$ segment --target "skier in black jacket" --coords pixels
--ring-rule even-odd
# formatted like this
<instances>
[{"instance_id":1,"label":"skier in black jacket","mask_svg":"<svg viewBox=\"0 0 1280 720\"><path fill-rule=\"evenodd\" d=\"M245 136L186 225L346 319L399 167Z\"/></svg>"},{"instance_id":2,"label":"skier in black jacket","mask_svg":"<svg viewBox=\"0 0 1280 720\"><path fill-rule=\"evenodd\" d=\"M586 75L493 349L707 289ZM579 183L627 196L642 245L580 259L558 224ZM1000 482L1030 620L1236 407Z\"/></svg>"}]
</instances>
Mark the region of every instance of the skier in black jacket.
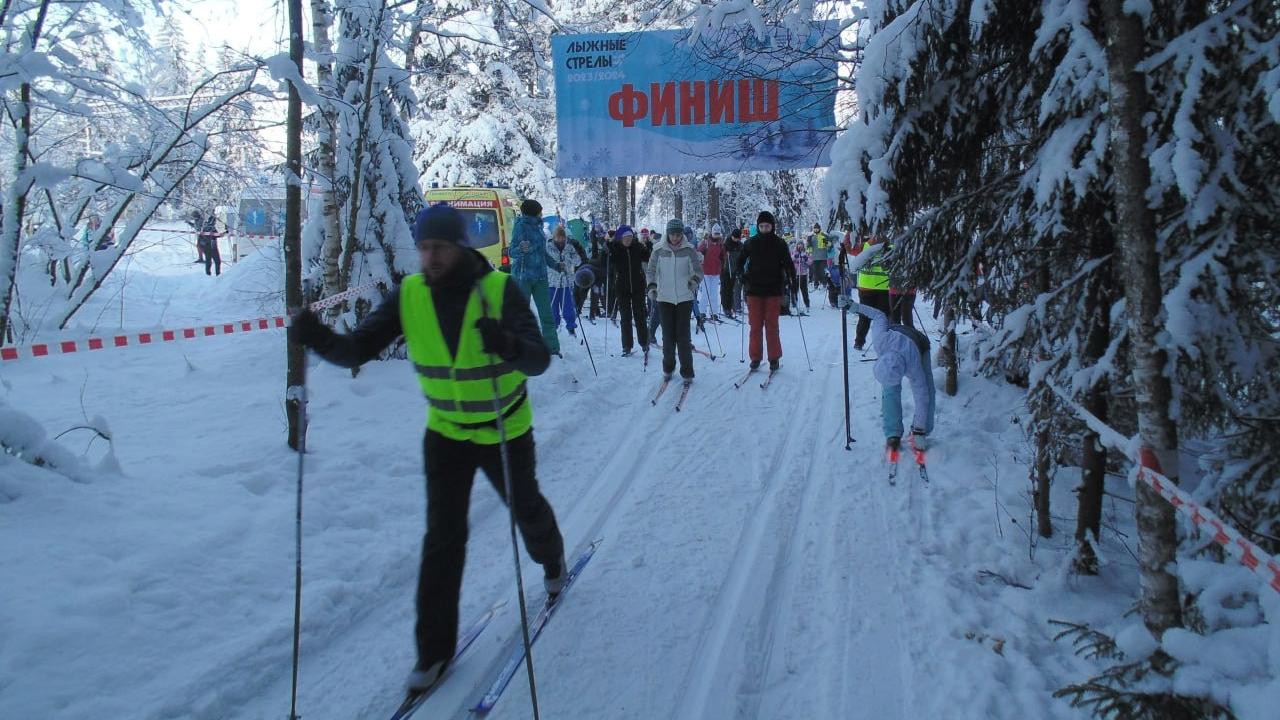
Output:
<instances>
[{"instance_id":1,"label":"skier in black jacket","mask_svg":"<svg viewBox=\"0 0 1280 720\"><path fill-rule=\"evenodd\" d=\"M414 233L423 267L422 274L407 276L402 285L349 335L337 335L308 310L299 311L290 326L290 339L309 347L327 361L352 369L372 359L403 334L429 405L424 443L427 492L427 524L417 596L417 665L407 680L410 692L428 689L442 676L457 648L458 606L468 531L468 508L475 471L481 468L501 497L506 497L492 384L497 379L509 454L515 516L530 556L544 568L544 583L550 599L562 590L567 578L563 541L552 508L540 492L536 477L532 414L524 378L544 373L551 360L538 321L530 311L528 299L508 275L494 271L477 251L467 245L464 219L456 210L440 204L420 211L415 221Z\"/></svg>"},{"instance_id":2,"label":"skier in black jacket","mask_svg":"<svg viewBox=\"0 0 1280 720\"><path fill-rule=\"evenodd\" d=\"M749 356L752 369L759 368L763 354L763 334L767 334L769 363L771 372L779 367L782 350L779 334L778 323L783 295L795 280L795 269L786 242L775 233L775 218L769 211L762 211L757 218L757 234L747 240L737 262L738 274L745 286L750 327Z\"/></svg>"},{"instance_id":3,"label":"skier in black jacket","mask_svg":"<svg viewBox=\"0 0 1280 720\"><path fill-rule=\"evenodd\" d=\"M616 232L616 240L609 245L610 262L613 274L613 292L619 306L623 353L623 357L633 353L632 325L641 348L647 350L649 344L646 323L646 289L645 266L650 256L649 250L636 241L632 228L623 224Z\"/></svg>"}]
</instances>

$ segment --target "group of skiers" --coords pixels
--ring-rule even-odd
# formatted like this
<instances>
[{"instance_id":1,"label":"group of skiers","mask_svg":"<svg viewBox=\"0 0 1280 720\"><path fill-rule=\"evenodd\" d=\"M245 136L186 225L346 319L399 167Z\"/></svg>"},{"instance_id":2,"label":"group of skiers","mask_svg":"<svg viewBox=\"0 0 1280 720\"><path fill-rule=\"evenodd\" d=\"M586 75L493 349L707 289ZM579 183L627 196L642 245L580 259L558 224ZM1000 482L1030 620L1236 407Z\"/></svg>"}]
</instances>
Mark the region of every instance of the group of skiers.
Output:
<instances>
[{"instance_id":1,"label":"group of skiers","mask_svg":"<svg viewBox=\"0 0 1280 720\"><path fill-rule=\"evenodd\" d=\"M403 336L428 406L424 443L428 517L417 593L417 663L407 681L410 694L430 691L444 674L458 647L458 604L467 540L467 511L474 474L480 468L510 508L531 557L542 566L548 602L554 602L570 579L555 513L539 490L527 378L542 374L560 349L556 330L562 321L573 336L583 303L591 297L590 317L619 313L624 356L633 353L637 342L646 355L656 328L662 328L664 388L678 368L687 390L694 377L691 325L699 315L700 294L709 320L736 319L745 303L750 331L749 360L753 371L766 359L774 372L783 356L778 317L799 291L808 307L808 284L827 287L832 306L861 312L873 332L876 380L883 385L883 424L888 446L895 448L903 434L900 399L902 378L910 380L916 403L911 432L921 438L932 430L935 400L927 337L890 315L910 320L909 292L893 290L879 258L886 245L872 238L855 247L848 233L835 251L818 226L806 243L787 243L769 211L760 212L752 232L736 227L726 239L718 224L698 244L680 218L667 221L663 234L619 226L611 239L593 231L588 249L569 239L562 225L545 237L539 202L525 200L509 245L510 275L495 271L468 239L462 215L444 203L420 210L412 228L423 272L411 275L349 334L337 334L307 308L293 309L289 338L339 366L357 368ZM860 305L852 302L851 259L865 253L856 274ZM866 340L860 319L857 347Z\"/></svg>"}]
</instances>

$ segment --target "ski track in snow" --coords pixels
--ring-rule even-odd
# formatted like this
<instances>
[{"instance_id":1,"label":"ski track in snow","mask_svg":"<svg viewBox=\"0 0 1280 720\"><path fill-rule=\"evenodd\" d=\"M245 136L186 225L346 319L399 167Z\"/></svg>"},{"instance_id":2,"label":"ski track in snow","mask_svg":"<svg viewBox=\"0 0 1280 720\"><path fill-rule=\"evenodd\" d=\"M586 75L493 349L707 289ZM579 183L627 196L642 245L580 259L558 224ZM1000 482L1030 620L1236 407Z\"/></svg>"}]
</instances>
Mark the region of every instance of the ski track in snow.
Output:
<instances>
[{"instance_id":1,"label":"ski track in snow","mask_svg":"<svg viewBox=\"0 0 1280 720\"><path fill-rule=\"evenodd\" d=\"M955 520L990 514L990 492L974 492L971 467L1010 444L1009 424L998 409L986 408L973 446L931 453L932 485L922 484L906 452L896 488L888 485L880 455L879 400L870 365L851 355L854 452L843 449L839 313L816 307L805 328L814 369L809 372L795 318L781 318L785 367L765 392L754 382L734 390L744 364L694 355L697 376L683 413L673 411L678 391L649 404L660 378L660 351L643 372L641 356L617 358L618 328L586 324L600 377L594 376L584 346L562 333L565 356L532 383L540 484L557 512L570 560L596 538L604 541L533 651L544 718L806 719L944 717L964 702L964 717L1069 717L1038 666L1049 663L1057 677L1082 673L1068 651L1042 660L1048 628L1003 614L1021 591L973 582L975 561L1015 576L1036 570L1012 558L990 528ZM174 628L192 648L166 647L153 627L133 641L155 644L135 673L101 672L126 692L96 704L29 680L1 687L32 708L49 701L70 718L109 716L129 705L137 718L279 718L288 706L292 599L293 455L279 448L280 334L265 334L59 358L14 367L18 401L36 404L51 429L78 414L79 375L93 381L90 410L109 404L127 476L73 489L68 502L107 502L106 526L127 533L116 545L92 549L93 528L74 534L62 552L116 556L137 545L137 558L99 592L125 618L148 618L154 602L168 624L183 606L216 611ZM395 362L370 364L356 379L339 369L312 363L312 423L307 468L300 713L309 718L385 719L398 703L413 656L412 629L424 506L421 463L422 403L410 372ZM506 510L481 474L474 483L461 611L464 626L496 600L506 603L446 683L415 717L465 717L520 636ZM154 268L151 306L135 297L129 315L169 314L175 323L253 315L242 288L271 285L270 264L235 266L217 284L190 285L187 255ZM529 692L522 667L491 717L529 718ZM96 594L66 605L78 615L67 629L22 635L23 648L68 642ZM138 518L133 525L116 522L131 493L158 495L143 512L175 512L175 519ZM958 399L941 399L938 437L954 435L975 418L949 418L961 406ZM542 601L541 572L520 548L530 612ZM99 631L70 668L80 672L113 645ZM207 448L181 424L200 418L218 438L218 447ZM998 629L1009 642L996 652L966 632ZM192 533L169 545L154 540L189 516ZM90 312L109 318L119 300L104 294ZM175 416L170 389L195 411ZM205 519L202 505L231 504ZM35 494L20 507L57 496ZM151 382L162 392L135 392ZM234 605L213 608L208 596Z\"/></svg>"}]
</instances>

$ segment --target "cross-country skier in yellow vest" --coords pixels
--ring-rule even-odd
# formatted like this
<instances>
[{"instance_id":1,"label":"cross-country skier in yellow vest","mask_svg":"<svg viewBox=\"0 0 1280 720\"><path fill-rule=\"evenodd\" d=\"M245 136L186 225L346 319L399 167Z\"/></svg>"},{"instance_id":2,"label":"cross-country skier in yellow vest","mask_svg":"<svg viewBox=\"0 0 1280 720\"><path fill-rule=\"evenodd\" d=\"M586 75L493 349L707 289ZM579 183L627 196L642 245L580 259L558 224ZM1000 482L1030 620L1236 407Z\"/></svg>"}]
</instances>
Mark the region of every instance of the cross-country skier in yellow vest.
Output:
<instances>
[{"instance_id":1,"label":"cross-country skier in yellow vest","mask_svg":"<svg viewBox=\"0 0 1280 720\"><path fill-rule=\"evenodd\" d=\"M401 285L349 335L336 334L307 309L300 312L291 323L290 337L336 365L354 368L372 359L402 334L428 406L424 445L427 492L427 524L417 596L417 663L407 682L410 691L426 690L443 674L457 647L459 598L468 532L468 508L475 471L481 468L501 497L504 487L492 378L496 374L509 454L516 518L528 552L544 569L544 583L550 599L562 590L567 577L562 537L552 508L540 492L536 477L532 410L525 379L545 372L551 359L528 299L508 275L495 271L467 240L463 216L444 204L420 210L415 220L414 234L423 272L406 277Z\"/></svg>"}]
</instances>

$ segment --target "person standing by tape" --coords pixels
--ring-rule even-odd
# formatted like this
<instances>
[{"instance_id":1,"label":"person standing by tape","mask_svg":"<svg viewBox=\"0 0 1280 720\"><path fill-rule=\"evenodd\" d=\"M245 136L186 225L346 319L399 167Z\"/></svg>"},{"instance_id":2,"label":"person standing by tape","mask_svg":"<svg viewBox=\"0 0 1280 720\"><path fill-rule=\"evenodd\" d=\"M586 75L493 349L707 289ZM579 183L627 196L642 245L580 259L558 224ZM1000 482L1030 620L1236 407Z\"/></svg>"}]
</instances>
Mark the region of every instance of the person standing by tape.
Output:
<instances>
[{"instance_id":1,"label":"person standing by tape","mask_svg":"<svg viewBox=\"0 0 1280 720\"><path fill-rule=\"evenodd\" d=\"M353 369L372 359L402 334L429 407L424 441L428 515L417 595L417 663L406 684L411 692L428 688L444 673L457 648L459 599L468 533L468 507L476 469L481 469L506 502L492 379L496 373L509 454L515 516L529 555L544 568L544 585L550 599L563 590L567 578L563 541L553 509L538 488L532 411L525 378L542 374L549 367L550 355L527 298L509 275L495 271L467 241L463 216L451 207L439 204L420 211L415 220L414 235L423 271L409 277L349 335L334 334L310 309L298 312L289 328L290 339L309 347L326 361Z\"/></svg>"},{"instance_id":2,"label":"person standing by tape","mask_svg":"<svg viewBox=\"0 0 1280 720\"><path fill-rule=\"evenodd\" d=\"M221 259L218 244L217 220L216 214L210 212L201 227L198 236L199 249L203 255L206 275L215 274L212 270L216 267L216 275L220 276L221 266Z\"/></svg>"}]
</instances>

